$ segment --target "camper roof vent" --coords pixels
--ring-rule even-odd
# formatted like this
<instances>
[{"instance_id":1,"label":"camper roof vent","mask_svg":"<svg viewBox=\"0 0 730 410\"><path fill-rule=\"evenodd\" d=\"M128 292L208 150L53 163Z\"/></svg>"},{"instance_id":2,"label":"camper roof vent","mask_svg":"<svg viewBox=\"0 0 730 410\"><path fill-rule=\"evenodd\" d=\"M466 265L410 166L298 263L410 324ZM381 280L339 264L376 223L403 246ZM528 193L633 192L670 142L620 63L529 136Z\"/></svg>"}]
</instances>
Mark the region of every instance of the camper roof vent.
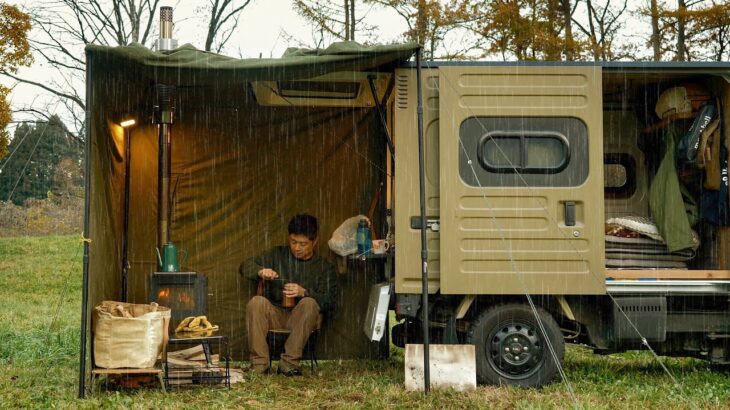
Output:
<instances>
[{"instance_id":1,"label":"camper roof vent","mask_svg":"<svg viewBox=\"0 0 730 410\"><path fill-rule=\"evenodd\" d=\"M354 99L358 97L360 90L360 83L356 82L334 81L330 82L320 81L278 81L279 94L283 97L320 98L331 98Z\"/></svg>"},{"instance_id":2,"label":"camper roof vent","mask_svg":"<svg viewBox=\"0 0 730 410\"><path fill-rule=\"evenodd\" d=\"M392 73L376 73L352 71L330 72L324 75L311 78L273 81L251 81L251 87L258 103L264 106L308 106L331 107L372 107L374 103L368 81L370 76L375 76L375 84L379 100L384 99Z\"/></svg>"},{"instance_id":3,"label":"camper roof vent","mask_svg":"<svg viewBox=\"0 0 730 410\"><path fill-rule=\"evenodd\" d=\"M396 104L397 108L402 109L408 108L408 76L404 74L398 74L396 80Z\"/></svg>"}]
</instances>

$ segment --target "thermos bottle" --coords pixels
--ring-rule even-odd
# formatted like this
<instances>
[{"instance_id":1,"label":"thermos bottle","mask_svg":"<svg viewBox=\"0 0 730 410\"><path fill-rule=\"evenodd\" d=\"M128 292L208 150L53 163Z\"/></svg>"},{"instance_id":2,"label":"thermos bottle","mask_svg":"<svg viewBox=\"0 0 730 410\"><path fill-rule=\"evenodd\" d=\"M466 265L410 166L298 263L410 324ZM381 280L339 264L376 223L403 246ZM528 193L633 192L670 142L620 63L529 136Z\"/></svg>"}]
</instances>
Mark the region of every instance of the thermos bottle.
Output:
<instances>
[{"instance_id":1,"label":"thermos bottle","mask_svg":"<svg viewBox=\"0 0 730 410\"><path fill-rule=\"evenodd\" d=\"M357 232L356 236L357 242L358 255L364 256L371 251L371 235L368 222L366 219L361 219L359 223L357 228Z\"/></svg>"}]
</instances>

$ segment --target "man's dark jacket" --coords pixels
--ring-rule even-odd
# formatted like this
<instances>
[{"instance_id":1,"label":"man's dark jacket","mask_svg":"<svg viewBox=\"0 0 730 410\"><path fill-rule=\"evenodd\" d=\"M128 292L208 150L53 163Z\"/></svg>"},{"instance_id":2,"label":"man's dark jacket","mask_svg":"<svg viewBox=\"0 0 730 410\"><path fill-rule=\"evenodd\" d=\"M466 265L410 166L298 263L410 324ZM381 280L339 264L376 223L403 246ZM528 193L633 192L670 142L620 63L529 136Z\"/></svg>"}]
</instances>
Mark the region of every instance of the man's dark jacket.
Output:
<instances>
[{"instance_id":1,"label":"man's dark jacket","mask_svg":"<svg viewBox=\"0 0 730 410\"><path fill-rule=\"evenodd\" d=\"M258 271L264 268L271 268L279 274L279 279L267 281L264 296L274 304L281 307L283 286L287 283L297 283L308 291L307 296L314 298L319 305L321 312L329 312L334 306L337 292L336 275L333 265L316 255L308 260L299 260L293 256L288 246L278 246L266 252L242 263L239 272L245 277L254 281L259 281Z\"/></svg>"}]
</instances>

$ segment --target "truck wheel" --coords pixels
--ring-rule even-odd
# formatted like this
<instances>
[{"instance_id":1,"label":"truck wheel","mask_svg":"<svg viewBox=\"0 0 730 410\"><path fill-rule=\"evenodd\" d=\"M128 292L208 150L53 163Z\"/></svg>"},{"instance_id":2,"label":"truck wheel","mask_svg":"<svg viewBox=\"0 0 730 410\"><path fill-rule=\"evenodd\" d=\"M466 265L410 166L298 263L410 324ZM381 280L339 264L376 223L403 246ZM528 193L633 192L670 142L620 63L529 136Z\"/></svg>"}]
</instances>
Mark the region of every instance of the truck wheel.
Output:
<instances>
[{"instance_id":1,"label":"truck wheel","mask_svg":"<svg viewBox=\"0 0 730 410\"><path fill-rule=\"evenodd\" d=\"M532 310L529 306L520 304L508 304L493 307L481 313L472 324L468 336L467 343L475 345L477 378L480 383L526 387L538 387L549 383L555 376L559 366L550 351L546 341L550 342L559 362L563 359L565 346L560 329L554 319L540 307L536 309L547 335L543 334Z\"/></svg>"}]
</instances>

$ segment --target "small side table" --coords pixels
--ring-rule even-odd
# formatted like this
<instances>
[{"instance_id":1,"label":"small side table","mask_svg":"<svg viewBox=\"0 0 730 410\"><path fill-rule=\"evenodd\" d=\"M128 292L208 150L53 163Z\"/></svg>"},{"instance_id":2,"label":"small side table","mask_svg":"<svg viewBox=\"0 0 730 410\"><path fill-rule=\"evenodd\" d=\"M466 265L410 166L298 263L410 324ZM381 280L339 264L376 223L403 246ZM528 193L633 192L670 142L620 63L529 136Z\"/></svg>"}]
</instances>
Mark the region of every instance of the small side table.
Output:
<instances>
[{"instance_id":1,"label":"small side table","mask_svg":"<svg viewBox=\"0 0 730 410\"><path fill-rule=\"evenodd\" d=\"M176 333L172 335L168 341L168 348L165 353L163 360L165 373L164 379L168 388L171 386L170 380L189 380L194 384L207 384L222 383L228 388L230 388L230 358L228 342L225 336L217 333L219 331L214 331L210 336L203 336L192 333ZM168 361L169 347L176 345L202 345L207 365L212 367L211 346L214 342L219 348L220 360L225 361L225 366L219 369L223 371L223 374L209 373L195 375L195 371L200 369L194 367L186 368L175 368L175 371L190 372L191 376L181 377L170 377L170 369Z\"/></svg>"}]
</instances>

